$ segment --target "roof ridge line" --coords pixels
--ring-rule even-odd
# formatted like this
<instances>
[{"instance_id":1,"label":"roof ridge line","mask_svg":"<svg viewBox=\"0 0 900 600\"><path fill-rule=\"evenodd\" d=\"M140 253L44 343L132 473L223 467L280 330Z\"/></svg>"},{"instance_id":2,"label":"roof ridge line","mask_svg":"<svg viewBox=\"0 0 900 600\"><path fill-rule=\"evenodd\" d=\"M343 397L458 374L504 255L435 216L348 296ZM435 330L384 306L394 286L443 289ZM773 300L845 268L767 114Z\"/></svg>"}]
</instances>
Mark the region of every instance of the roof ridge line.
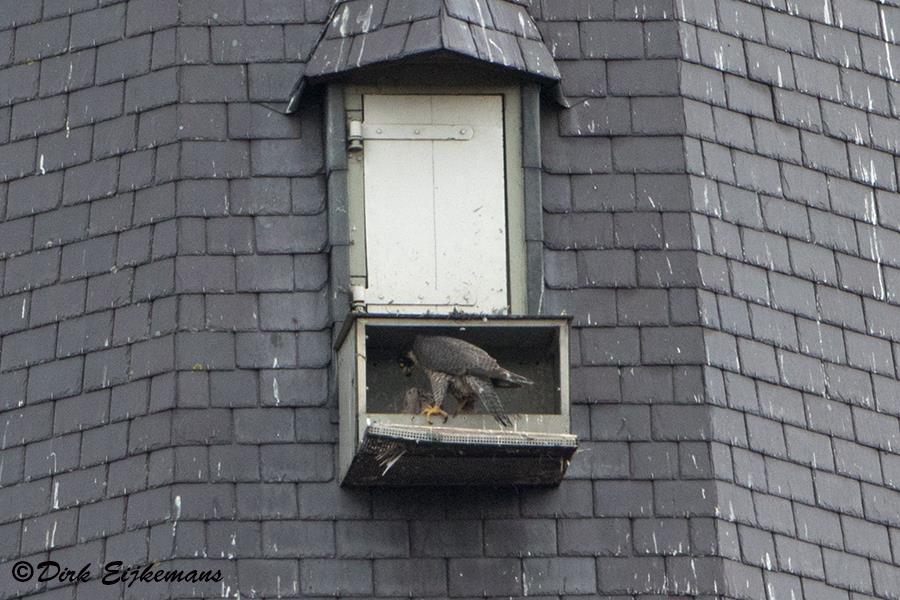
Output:
<instances>
[{"instance_id":1,"label":"roof ridge line","mask_svg":"<svg viewBox=\"0 0 900 600\"><path fill-rule=\"evenodd\" d=\"M375 0L340 0L333 8L323 31L312 51L304 73L293 88L286 111L296 112L300 98L308 87L359 69L443 51L452 53L463 58L491 65L546 84L557 84L562 76L539 28L525 6L505 0L437 0L412 6L405 0L380 0L377 11ZM558 88L553 95L557 102L562 97Z\"/></svg>"}]
</instances>

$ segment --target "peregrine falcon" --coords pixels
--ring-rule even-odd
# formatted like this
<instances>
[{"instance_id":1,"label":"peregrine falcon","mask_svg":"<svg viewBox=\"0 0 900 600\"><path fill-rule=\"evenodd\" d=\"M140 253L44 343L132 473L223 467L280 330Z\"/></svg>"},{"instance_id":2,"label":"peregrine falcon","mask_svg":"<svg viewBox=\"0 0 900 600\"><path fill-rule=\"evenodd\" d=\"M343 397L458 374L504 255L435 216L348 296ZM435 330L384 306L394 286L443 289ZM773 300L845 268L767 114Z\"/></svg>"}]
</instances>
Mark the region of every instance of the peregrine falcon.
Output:
<instances>
[{"instance_id":1,"label":"peregrine falcon","mask_svg":"<svg viewBox=\"0 0 900 600\"><path fill-rule=\"evenodd\" d=\"M408 374L413 365L418 365L424 370L430 381L432 404L426 407L421 413L430 419L432 415L450 416L441 408L448 389L458 399L462 408L476 397L501 425L509 427L512 423L506 414L494 387L516 387L533 384L530 380L501 367L496 360L481 348L460 339L443 336L416 336L412 349L400 362Z\"/></svg>"}]
</instances>

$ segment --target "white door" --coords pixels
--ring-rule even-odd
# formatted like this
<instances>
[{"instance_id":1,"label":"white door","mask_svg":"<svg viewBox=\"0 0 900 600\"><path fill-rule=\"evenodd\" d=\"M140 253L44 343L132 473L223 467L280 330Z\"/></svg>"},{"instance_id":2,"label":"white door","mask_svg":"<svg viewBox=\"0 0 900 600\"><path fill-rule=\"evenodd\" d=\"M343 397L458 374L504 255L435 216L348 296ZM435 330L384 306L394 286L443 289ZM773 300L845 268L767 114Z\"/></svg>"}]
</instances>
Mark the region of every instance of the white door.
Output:
<instances>
[{"instance_id":1,"label":"white door","mask_svg":"<svg viewBox=\"0 0 900 600\"><path fill-rule=\"evenodd\" d=\"M364 95L364 129L367 133L365 144L365 213L367 284L366 298L370 311L506 313L509 302L508 286L503 115L503 101L501 95L378 95ZM464 139L446 139L462 131Z\"/></svg>"}]
</instances>

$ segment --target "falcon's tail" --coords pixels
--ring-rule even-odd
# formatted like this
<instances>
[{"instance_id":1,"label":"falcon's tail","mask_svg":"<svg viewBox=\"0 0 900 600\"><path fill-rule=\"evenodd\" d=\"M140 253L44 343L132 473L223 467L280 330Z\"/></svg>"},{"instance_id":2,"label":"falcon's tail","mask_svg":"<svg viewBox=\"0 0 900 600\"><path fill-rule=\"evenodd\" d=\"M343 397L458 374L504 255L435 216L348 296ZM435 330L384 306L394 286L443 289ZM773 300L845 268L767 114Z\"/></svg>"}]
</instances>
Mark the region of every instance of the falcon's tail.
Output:
<instances>
[{"instance_id":1,"label":"falcon's tail","mask_svg":"<svg viewBox=\"0 0 900 600\"><path fill-rule=\"evenodd\" d=\"M512 422L508 415L504 413L504 408L500 399L490 382L485 381L477 377L470 376L466 378L467 382L475 391L483 406L488 410L501 426L508 427L512 427Z\"/></svg>"},{"instance_id":2,"label":"falcon's tail","mask_svg":"<svg viewBox=\"0 0 900 600\"><path fill-rule=\"evenodd\" d=\"M492 374L492 382L499 387L519 387L523 385L533 385L534 382L525 377L502 368L499 372Z\"/></svg>"}]
</instances>

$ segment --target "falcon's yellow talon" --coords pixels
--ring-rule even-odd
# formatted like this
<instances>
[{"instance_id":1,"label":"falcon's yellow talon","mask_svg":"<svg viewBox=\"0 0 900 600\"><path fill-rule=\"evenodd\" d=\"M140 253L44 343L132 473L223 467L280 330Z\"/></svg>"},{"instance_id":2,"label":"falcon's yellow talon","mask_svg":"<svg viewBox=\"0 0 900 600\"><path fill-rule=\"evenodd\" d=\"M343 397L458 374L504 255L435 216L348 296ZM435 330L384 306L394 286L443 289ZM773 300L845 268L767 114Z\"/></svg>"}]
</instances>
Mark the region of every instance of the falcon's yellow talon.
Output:
<instances>
[{"instance_id":1,"label":"falcon's yellow talon","mask_svg":"<svg viewBox=\"0 0 900 600\"><path fill-rule=\"evenodd\" d=\"M450 415L440 407L434 404L426 404L425 408L421 411L421 415L426 417L427 422L429 425L433 425L431 418L434 415L439 415L444 417L444 423L446 423Z\"/></svg>"}]
</instances>

